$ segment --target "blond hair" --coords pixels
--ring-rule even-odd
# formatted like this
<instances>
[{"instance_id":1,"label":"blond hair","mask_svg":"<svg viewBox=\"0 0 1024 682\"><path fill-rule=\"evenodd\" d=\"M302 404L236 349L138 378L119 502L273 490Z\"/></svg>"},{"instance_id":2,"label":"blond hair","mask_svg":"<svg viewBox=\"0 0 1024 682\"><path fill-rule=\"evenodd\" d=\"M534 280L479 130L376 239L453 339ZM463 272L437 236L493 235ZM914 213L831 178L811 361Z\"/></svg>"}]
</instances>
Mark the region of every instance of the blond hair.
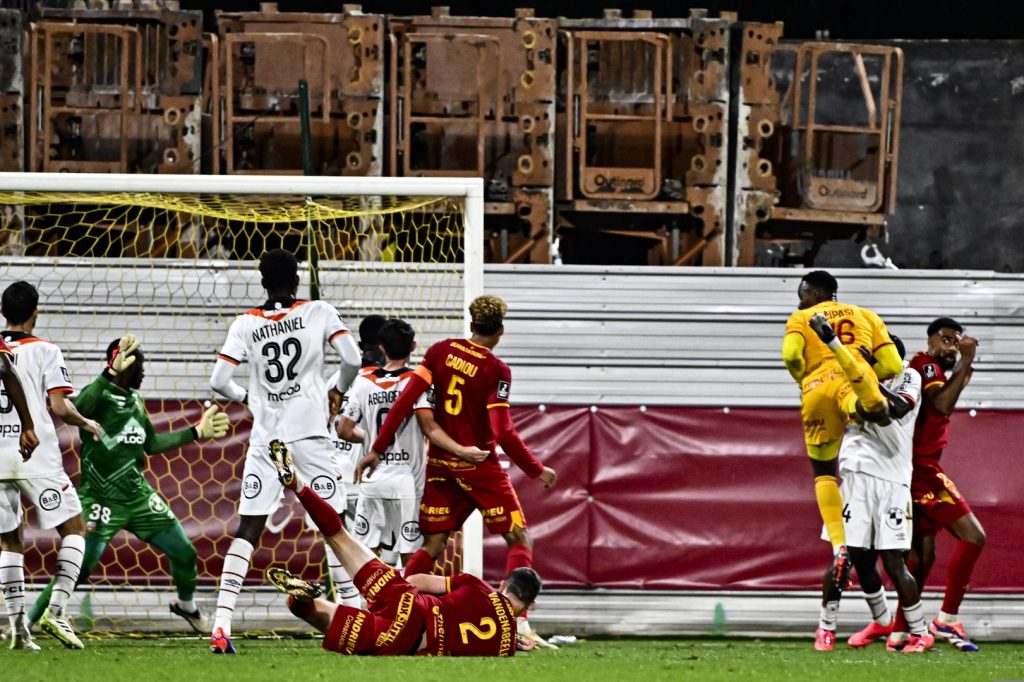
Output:
<instances>
[{"instance_id":1,"label":"blond hair","mask_svg":"<svg viewBox=\"0 0 1024 682\"><path fill-rule=\"evenodd\" d=\"M469 307L470 316L475 331L483 336L489 336L495 333L502 326L504 317L507 311L507 306L503 300L495 296L483 295L473 300Z\"/></svg>"}]
</instances>

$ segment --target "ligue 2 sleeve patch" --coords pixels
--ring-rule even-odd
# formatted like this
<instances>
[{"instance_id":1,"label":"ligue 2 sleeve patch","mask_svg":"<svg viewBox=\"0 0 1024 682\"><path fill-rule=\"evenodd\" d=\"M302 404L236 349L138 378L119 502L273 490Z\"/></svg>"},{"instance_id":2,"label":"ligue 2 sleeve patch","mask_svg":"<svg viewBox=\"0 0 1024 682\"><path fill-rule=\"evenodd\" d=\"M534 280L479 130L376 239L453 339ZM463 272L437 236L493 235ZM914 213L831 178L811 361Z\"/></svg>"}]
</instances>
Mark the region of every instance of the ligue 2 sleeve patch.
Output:
<instances>
[{"instance_id":1,"label":"ligue 2 sleeve patch","mask_svg":"<svg viewBox=\"0 0 1024 682\"><path fill-rule=\"evenodd\" d=\"M926 379L933 379L937 376L936 367L932 364L928 364L923 367L923 374Z\"/></svg>"},{"instance_id":2,"label":"ligue 2 sleeve patch","mask_svg":"<svg viewBox=\"0 0 1024 682\"><path fill-rule=\"evenodd\" d=\"M509 400L510 390L510 382L504 381L498 381L497 398L504 400Z\"/></svg>"}]
</instances>

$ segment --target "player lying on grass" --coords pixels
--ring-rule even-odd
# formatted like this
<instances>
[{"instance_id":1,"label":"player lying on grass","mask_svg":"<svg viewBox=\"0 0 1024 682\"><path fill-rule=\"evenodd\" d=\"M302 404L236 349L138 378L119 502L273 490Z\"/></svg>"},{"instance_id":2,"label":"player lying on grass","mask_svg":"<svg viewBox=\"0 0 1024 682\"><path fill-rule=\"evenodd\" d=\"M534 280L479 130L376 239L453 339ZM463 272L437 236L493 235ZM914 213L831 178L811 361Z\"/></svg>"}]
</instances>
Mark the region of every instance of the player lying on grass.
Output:
<instances>
[{"instance_id":1,"label":"player lying on grass","mask_svg":"<svg viewBox=\"0 0 1024 682\"><path fill-rule=\"evenodd\" d=\"M169 603L170 612L185 619L196 632L201 632L201 614L193 599L197 576L196 551L175 515L157 490L147 481L142 471L146 456L171 451L198 440L222 437L228 432L229 420L216 406L207 408L196 425L168 433L157 433L149 418L139 389L145 374L143 353L132 335L128 334L108 345L106 354L107 368L72 400L82 416L99 422L104 434L99 441L94 441L91 433L81 429L81 484L79 492L86 519L85 551L77 584L86 582L112 538L122 529L166 553L179 599ZM51 581L30 611L29 618L33 623L42 617L55 583Z\"/></svg>"},{"instance_id":2,"label":"player lying on grass","mask_svg":"<svg viewBox=\"0 0 1024 682\"><path fill-rule=\"evenodd\" d=\"M533 569L524 567L513 570L497 590L474 576L462 574L449 577L418 574L407 579L383 563L346 531L334 509L300 480L293 470L289 450L283 442L274 440L270 446L270 454L283 485L295 492L306 510L349 573L369 606L364 610L319 599L320 586L295 578L283 569L270 569L267 577L276 587L289 595L288 606L292 613L326 635L322 644L325 650L352 655L399 655L512 656L518 644L516 618L531 606L540 590L541 580Z\"/></svg>"}]
</instances>

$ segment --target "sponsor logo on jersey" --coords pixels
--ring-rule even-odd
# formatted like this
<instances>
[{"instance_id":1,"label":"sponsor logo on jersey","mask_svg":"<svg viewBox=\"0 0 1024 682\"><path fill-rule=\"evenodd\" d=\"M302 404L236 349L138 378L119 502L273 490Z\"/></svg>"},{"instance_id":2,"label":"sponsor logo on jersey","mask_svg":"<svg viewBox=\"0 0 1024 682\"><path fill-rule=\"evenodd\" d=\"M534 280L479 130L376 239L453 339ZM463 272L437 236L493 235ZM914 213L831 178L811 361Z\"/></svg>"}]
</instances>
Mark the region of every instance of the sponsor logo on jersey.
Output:
<instances>
[{"instance_id":1,"label":"sponsor logo on jersey","mask_svg":"<svg viewBox=\"0 0 1024 682\"><path fill-rule=\"evenodd\" d=\"M504 400L508 400L510 393L510 382L504 381L498 381L497 398Z\"/></svg>"},{"instance_id":2,"label":"sponsor logo on jersey","mask_svg":"<svg viewBox=\"0 0 1024 682\"><path fill-rule=\"evenodd\" d=\"M369 524L367 518L362 515L357 515L355 521L354 527L356 535L363 536L367 536L369 529Z\"/></svg>"},{"instance_id":3,"label":"sponsor logo on jersey","mask_svg":"<svg viewBox=\"0 0 1024 682\"><path fill-rule=\"evenodd\" d=\"M60 506L62 497L60 491L50 488L48 488L41 492L38 499L38 504L41 509L48 511L52 511L56 509Z\"/></svg>"},{"instance_id":4,"label":"sponsor logo on jersey","mask_svg":"<svg viewBox=\"0 0 1024 682\"><path fill-rule=\"evenodd\" d=\"M20 437L21 431L21 425L20 424L0 424L0 438L15 438Z\"/></svg>"},{"instance_id":5,"label":"sponsor logo on jersey","mask_svg":"<svg viewBox=\"0 0 1024 682\"><path fill-rule=\"evenodd\" d=\"M70 384L71 380L70 377L69 372L66 367L61 366L60 370L64 381Z\"/></svg>"},{"instance_id":6,"label":"sponsor logo on jersey","mask_svg":"<svg viewBox=\"0 0 1024 682\"><path fill-rule=\"evenodd\" d=\"M895 531L902 530L905 526L905 511L899 507L893 507L888 510L885 522L888 528Z\"/></svg>"},{"instance_id":7,"label":"sponsor logo on jersey","mask_svg":"<svg viewBox=\"0 0 1024 682\"><path fill-rule=\"evenodd\" d=\"M923 371L925 378L931 379L937 377L937 371L935 365L930 364L924 366Z\"/></svg>"},{"instance_id":8,"label":"sponsor logo on jersey","mask_svg":"<svg viewBox=\"0 0 1024 682\"><path fill-rule=\"evenodd\" d=\"M382 464L408 464L411 459L410 453L404 450L398 451L385 451L380 457Z\"/></svg>"},{"instance_id":9,"label":"sponsor logo on jersey","mask_svg":"<svg viewBox=\"0 0 1024 682\"><path fill-rule=\"evenodd\" d=\"M296 317L275 322L271 322L252 331L252 337L253 343L257 343L278 335L286 333L290 333L305 328L303 317Z\"/></svg>"},{"instance_id":10,"label":"sponsor logo on jersey","mask_svg":"<svg viewBox=\"0 0 1024 682\"><path fill-rule=\"evenodd\" d=\"M119 433L112 435L104 433L101 440L104 445L108 450L113 449L119 444L134 445L144 445L146 437L145 430L133 416L125 424Z\"/></svg>"},{"instance_id":11,"label":"sponsor logo on jersey","mask_svg":"<svg viewBox=\"0 0 1024 682\"><path fill-rule=\"evenodd\" d=\"M260 478L255 474L248 474L243 481L243 495L248 499L252 499L258 496L262 489L262 483Z\"/></svg>"},{"instance_id":12,"label":"sponsor logo on jersey","mask_svg":"<svg viewBox=\"0 0 1024 682\"><path fill-rule=\"evenodd\" d=\"M337 486L335 480L328 476L321 475L312 480L309 486L319 497L325 500L333 497L337 490Z\"/></svg>"},{"instance_id":13,"label":"sponsor logo on jersey","mask_svg":"<svg viewBox=\"0 0 1024 682\"><path fill-rule=\"evenodd\" d=\"M301 384L297 383L278 393L268 392L267 396L268 402L280 402L288 400L300 394L302 390Z\"/></svg>"},{"instance_id":14,"label":"sponsor logo on jersey","mask_svg":"<svg viewBox=\"0 0 1024 682\"><path fill-rule=\"evenodd\" d=\"M421 538L421 532L417 521L409 521L402 524L401 533L402 537L408 542L414 542Z\"/></svg>"},{"instance_id":15,"label":"sponsor logo on jersey","mask_svg":"<svg viewBox=\"0 0 1024 682\"><path fill-rule=\"evenodd\" d=\"M148 499L148 504L150 511L157 514L168 512L168 507L164 500L160 496L159 494L154 492Z\"/></svg>"}]
</instances>

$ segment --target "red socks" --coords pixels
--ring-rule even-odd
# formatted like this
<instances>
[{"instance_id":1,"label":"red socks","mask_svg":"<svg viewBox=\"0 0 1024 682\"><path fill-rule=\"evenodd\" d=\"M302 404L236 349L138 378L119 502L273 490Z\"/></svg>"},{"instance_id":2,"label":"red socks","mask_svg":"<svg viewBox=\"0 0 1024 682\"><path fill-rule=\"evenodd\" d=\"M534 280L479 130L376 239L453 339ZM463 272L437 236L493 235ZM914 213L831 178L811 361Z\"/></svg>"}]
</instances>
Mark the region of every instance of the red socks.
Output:
<instances>
[{"instance_id":1,"label":"red socks","mask_svg":"<svg viewBox=\"0 0 1024 682\"><path fill-rule=\"evenodd\" d=\"M529 546L516 544L509 547L507 555L506 566L506 576L517 568L524 567L532 567L532 550Z\"/></svg>"},{"instance_id":2,"label":"red socks","mask_svg":"<svg viewBox=\"0 0 1024 682\"><path fill-rule=\"evenodd\" d=\"M943 601L942 611L948 614L957 614L965 594L967 591L974 566L982 550L982 546L963 540L958 540L948 569L946 590Z\"/></svg>"},{"instance_id":3,"label":"red socks","mask_svg":"<svg viewBox=\"0 0 1024 682\"><path fill-rule=\"evenodd\" d=\"M297 494L302 504L320 531L326 538L339 533L343 528L342 522L338 513L325 501L321 498L308 486L304 486Z\"/></svg>"},{"instance_id":4,"label":"red socks","mask_svg":"<svg viewBox=\"0 0 1024 682\"><path fill-rule=\"evenodd\" d=\"M434 560L425 550L419 549L411 556L404 569L403 575L406 577L417 574L429 574L433 570Z\"/></svg>"},{"instance_id":5,"label":"red socks","mask_svg":"<svg viewBox=\"0 0 1024 682\"><path fill-rule=\"evenodd\" d=\"M315 605L313 600L305 599L300 599L290 594L287 598L287 606L292 614L304 620L315 611Z\"/></svg>"}]
</instances>

